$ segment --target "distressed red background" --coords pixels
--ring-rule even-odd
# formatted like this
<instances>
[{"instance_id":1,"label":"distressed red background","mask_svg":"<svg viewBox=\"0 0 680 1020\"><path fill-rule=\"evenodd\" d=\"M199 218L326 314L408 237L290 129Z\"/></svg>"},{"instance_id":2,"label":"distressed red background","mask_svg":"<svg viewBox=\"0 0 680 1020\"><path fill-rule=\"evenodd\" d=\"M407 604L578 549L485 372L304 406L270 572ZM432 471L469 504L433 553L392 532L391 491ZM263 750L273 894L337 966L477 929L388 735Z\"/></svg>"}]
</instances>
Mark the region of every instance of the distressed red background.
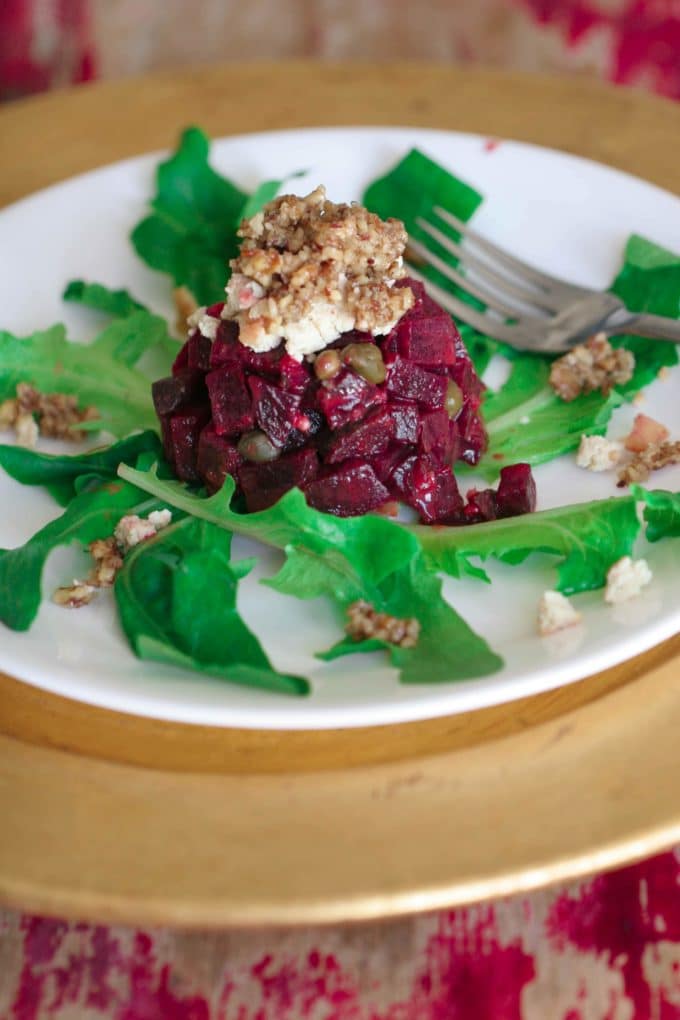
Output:
<instances>
[{"instance_id":1,"label":"distressed red background","mask_svg":"<svg viewBox=\"0 0 680 1020\"><path fill-rule=\"evenodd\" d=\"M0 912L0 1020L458 1020L680 1020L680 853L670 852L609 875L489 905L377 925L307 931L207 934L101 927ZM237 59L300 57L386 59L407 57L468 62L595 76L680 98L680 0L421 0L418 4L395 0L119 0L0 0L0 98L8 98L66 84L186 64Z\"/></svg>"}]
</instances>

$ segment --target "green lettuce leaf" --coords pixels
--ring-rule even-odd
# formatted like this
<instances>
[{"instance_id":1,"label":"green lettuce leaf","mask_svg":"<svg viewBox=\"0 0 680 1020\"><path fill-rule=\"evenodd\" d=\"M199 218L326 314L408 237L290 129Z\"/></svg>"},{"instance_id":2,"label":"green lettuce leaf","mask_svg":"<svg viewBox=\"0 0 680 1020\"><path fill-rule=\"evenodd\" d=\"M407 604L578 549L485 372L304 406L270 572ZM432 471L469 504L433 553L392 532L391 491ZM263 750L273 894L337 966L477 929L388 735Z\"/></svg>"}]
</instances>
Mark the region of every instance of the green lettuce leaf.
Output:
<instances>
[{"instance_id":1,"label":"green lettuce leaf","mask_svg":"<svg viewBox=\"0 0 680 1020\"><path fill-rule=\"evenodd\" d=\"M76 395L81 406L94 405L101 416L95 421L82 424L95 429L103 428L120 438L137 429L154 428L157 422L151 398L150 379L137 365L145 353L166 342L167 336L166 326L163 320L144 311L138 311L128 317L115 321L88 344L69 342L62 324L24 338L0 330L0 400L14 396L17 384L23 381L31 383L44 392L59 392Z\"/></svg>"},{"instance_id":2,"label":"green lettuce leaf","mask_svg":"<svg viewBox=\"0 0 680 1020\"><path fill-rule=\"evenodd\" d=\"M626 246L623 265L610 290L620 297L631 311L648 312L676 319L680 318L680 257L638 235L631 235ZM635 354L636 369L632 381L619 388L622 393L632 394L653 381L662 367L672 366L678 363L678 352L675 344L627 335L616 339L615 344L624 346Z\"/></svg>"},{"instance_id":3,"label":"green lettuce leaf","mask_svg":"<svg viewBox=\"0 0 680 1020\"><path fill-rule=\"evenodd\" d=\"M135 464L139 456L145 453L152 454L155 461L162 454L158 436L155 432L148 430L129 437L109 446L74 455L52 455L16 446L0 445L0 466L15 480L26 485L41 485L47 488L60 505L66 506L76 494L76 480L84 475L95 475L103 479L116 477L120 463Z\"/></svg>"},{"instance_id":4,"label":"green lettuce leaf","mask_svg":"<svg viewBox=\"0 0 680 1020\"><path fill-rule=\"evenodd\" d=\"M177 149L168 160L160 164L157 173L157 193L151 204L153 211L134 228L131 239L137 253L151 267L169 275L176 286L185 285L200 304L209 305L222 299L229 274L229 262L238 252L237 228L244 217L252 215L275 195L282 182L278 180L263 182L251 197L215 171L209 164L209 139L198 127L191 127L183 132Z\"/></svg>"},{"instance_id":5,"label":"green lettuce leaf","mask_svg":"<svg viewBox=\"0 0 680 1020\"><path fill-rule=\"evenodd\" d=\"M286 551L287 562L282 571L268 582L274 589L305 599L329 594L343 610L356 598L364 598L379 610L411 616L417 611L422 633L415 649L390 648L391 662L401 670L401 681L429 683L468 679L490 674L501 667L502 662L441 596L441 582L428 571L418 540L403 527L376 515L348 518L333 517L310 508L300 490L291 490L271 509L243 515L230 508L235 485L229 476L221 490L209 499L193 493L179 482L159 480L155 471L144 472L122 466L119 474L130 482L187 513ZM343 642L347 653L367 650L363 643Z\"/></svg>"},{"instance_id":6,"label":"green lettuce leaf","mask_svg":"<svg viewBox=\"0 0 680 1020\"><path fill-rule=\"evenodd\" d=\"M635 506L635 497L631 496L593 501L480 524L457 528L418 526L409 526L409 530L417 537L422 547L427 565L432 570L440 570L455 577L477 572L479 568L470 569L472 557L483 561L491 557L510 564L522 563L531 553L540 552L557 556L558 590L568 595L601 587L606 583L606 574L613 562L631 553L640 528Z\"/></svg>"},{"instance_id":7,"label":"green lettuce leaf","mask_svg":"<svg viewBox=\"0 0 680 1020\"><path fill-rule=\"evenodd\" d=\"M645 503L643 515L646 525L646 538L651 542L656 542L663 538L680 536L680 494L664 490L647 490L634 484L631 488L632 496Z\"/></svg>"},{"instance_id":8,"label":"green lettuce leaf","mask_svg":"<svg viewBox=\"0 0 680 1020\"><path fill-rule=\"evenodd\" d=\"M125 289L113 290L102 284L80 280L72 280L67 285L62 295L64 301L78 303L116 318L124 318L138 311L148 311L147 307L138 301Z\"/></svg>"},{"instance_id":9,"label":"green lettuce leaf","mask_svg":"<svg viewBox=\"0 0 680 1020\"><path fill-rule=\"evenodd\" d=\"M103 483L97 478L91 487L87 487L74 498L61 516L41 529L22 546L15 549L0 551L0 620L13 630L26 631L35 619L40 605L42 572L48 555L57 547L77 542L85 546L96 539L109 537L122 516L129 513L146 514L159 506L158 501L132 485L118 479Z\"/></svg>"},{"instance_id":10,"label":"green lettuce leaf","mask_svg":"<svg viewBox=\"0 0 680 1020\"><path fill-rule=\"evenodd\" d=\"M223 529L195 518L187 517L162 530L155 538L139 544L127 556L115 583L115 594L123 629L133 650L140 657L210 674L239 684L292 694L308 694L309 686L304 678L278 673L271 665L259 641L239 615L236 604L237 583L252 567L252 561L232 564L230 556L231 534Z\"/></svg>"}]
</instances>

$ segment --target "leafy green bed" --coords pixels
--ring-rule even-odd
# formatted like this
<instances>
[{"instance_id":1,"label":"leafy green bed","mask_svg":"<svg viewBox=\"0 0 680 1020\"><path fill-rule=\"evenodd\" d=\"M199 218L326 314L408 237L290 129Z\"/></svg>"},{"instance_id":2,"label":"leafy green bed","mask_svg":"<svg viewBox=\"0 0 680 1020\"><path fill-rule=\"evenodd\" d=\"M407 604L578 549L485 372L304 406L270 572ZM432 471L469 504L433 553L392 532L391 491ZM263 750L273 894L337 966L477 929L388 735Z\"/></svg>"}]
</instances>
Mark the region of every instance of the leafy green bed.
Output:
<instances>
[{"instance_id":1,"label":"leafy green bed","mask_svg":"<svg viewBox=\"0 0 680 1020\"><path fill-rule=\"evenodd\" d=\"M124 631L137 656L209 673L233 682L293 694L309 691L307 679L278 672L237 611L237 585L254 563L231 559L232 534L245 535L282 551L282 568L264 582L283 596L332 599L338 610L338 636L347 605L364 598L381 611L420 619L421 636L415 649L398 648L376 640L355 642L343 637L318 655L322 660L382 648L405 683L439 683L485 676L499 670L503 661L443 598L440 574L489 580L482 563L489 558L516 565L537 554L551 557L556 569L556 587L567 595L602 587L610 564L631 552L642 526L651 541L680 534L680 495L634 489L631 494L463 528L406 526L375 515L341 520L309 508L301 492L294 489L269 510L247 515L237 511L231 479L212 498L171 478L163 463L150 392L151 378L168 372L178 348L165 323L127 292L80 280L69 283L62 297L104 313L111 321L88 345L70 342L60 324L22 339L0 331L0 400L13 396L17 382L27 381L46 391L69 393L98 408L101 418L88 426L104 429L118 440L108 447L71 456L56 456L7 445L0 446L0 466L19 483L46 487L64 512L18 549L0 550L0 620L15 630L28 630L37 615L42 595L42 569L53 548L109 537L121 515L167 507L173 510L173 524L129 553L115 583L115 597ZM197 128L185 131L176 152L159 167L151 212L132 232L132 243L142 259L208 304L221 299L229 260L236 252L236 225L276 194L282 182L269 180L248 196L210 168L208 139ZM540 464L575 449L583 433L604 434L613 409L653 380L662 367L677 363L676 347L625 336L616 341L636 352L636 373L631 383L606 397L595 393L565 405L548 386L549 358L514 352L465 325L462 334L480 373L495 354L509 360L509 378L497 391L488 391L483 409L491 444L477 471L492 481L504 459ZM368 186L363 202L380 215L400 217L413 235L418 235L417 219L439 203L468 220L483 197L414 149L390 173ZM680 258L635 235L629 239L613 289L631 308L680 317ZM432 269L435 282L450 289L451 283ZM643 526L635 508L644 504Z\"/></svg>"}]
</instances>

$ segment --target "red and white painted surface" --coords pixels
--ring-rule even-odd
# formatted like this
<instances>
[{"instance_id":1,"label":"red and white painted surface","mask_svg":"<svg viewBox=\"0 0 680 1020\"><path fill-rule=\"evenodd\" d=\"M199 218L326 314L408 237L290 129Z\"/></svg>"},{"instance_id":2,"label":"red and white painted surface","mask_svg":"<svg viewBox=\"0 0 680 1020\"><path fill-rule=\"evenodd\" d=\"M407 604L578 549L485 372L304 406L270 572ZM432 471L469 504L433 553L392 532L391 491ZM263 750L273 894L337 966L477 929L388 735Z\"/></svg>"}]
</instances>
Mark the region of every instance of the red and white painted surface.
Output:
<instances>
[{"instance_id":1,"label":"red and white painted surface","mask_svg":"<svg viewBox=\"0 0 680 1020\"><path fill-rule=\"evenodd\" d=\"M300 931L208 934L114 928L0 914L0 1017L4 1020L368 1020L677 1020L680 1016L680 854L671 852L610 874L520 898L389 923Z\"/></svg>"},{"instance_id":2,"label":"red and white painted surface","mask_svg":"<svg viewBox=\"0 0 680 1020\"><path fill-rule=\"evenodd\" d=\"M680 1020L680 853L670 853L595 879L489 905L377 925L289 932L203 934L93 926L0 912L0 1020L442 1020ZM588 74L680 97L680 0L477 0L464 4L446 0L422 0L416 5L387 0L260 0L253 4L227 0L0 0L0 99L64 84L164 67L244 57L423 58Z\"/></svg>"},{"instance_id":3,"label":"red and white painted surface","mask_svg":"<svg viewBox=\"0 0 680 1020\"><path fill-rule=\"evenodd\" d=\"M235 0L51 0L0 0L0 96L11 96L70 82L142 72L150 69L245 58L320 57L334 59L369 59L412 58L474 62L533 70L581 73L648 88L670 96L680 97L680 5L677 0L475 0L466 4L449 0L420 0L419 4L395 0L261 0L250 4Z\"/></svg>"}]
</instances>

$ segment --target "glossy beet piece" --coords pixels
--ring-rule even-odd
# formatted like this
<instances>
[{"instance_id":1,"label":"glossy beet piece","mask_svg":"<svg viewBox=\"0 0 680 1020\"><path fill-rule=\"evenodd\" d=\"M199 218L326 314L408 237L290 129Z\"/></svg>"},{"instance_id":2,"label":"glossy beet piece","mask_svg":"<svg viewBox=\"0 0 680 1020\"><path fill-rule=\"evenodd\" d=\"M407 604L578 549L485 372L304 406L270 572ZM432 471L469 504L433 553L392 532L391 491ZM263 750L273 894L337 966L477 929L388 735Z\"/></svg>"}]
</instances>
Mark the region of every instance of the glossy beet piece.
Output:
<instances>
[{"instance_id":1,"label":"glossy beet piece","mask_svg":"<svg viewBox=\"0 0 680 1020\"><path fill-rule=\"evenodd\" d=\"M315 478L319 470L319 460L315 450L308 448L284 455L273 461L259 464L243 463L239 473L240 483L244 493L248 510L251 511L273 505L287 491L294 487L303 487Z\"/></svg>"},{"instance_id":2,"label":"glossy beet piece","mask_svg":"<svg viewBox=\"0 0 680 1020\"><path fill-rule=\"evenodd\" d=\"M464 405L455 423L457 427L456 431L458 438L457 458L462 460L471 465L478 464L482 454L486 449L488 441L486 431L479 416L477 398L471 398Z\"/></svg>"},{"instance_id":3,"label":"glossy beet piece","mask_svg":"<svg viewBox=\"0 0 680 1020\"><path fill-rule=\"evenodd\" d=\"M178 370L175 374L156 381L152 384L152 397L156 413L161 416L170 414L178 410L184 405L193 402L205 393L204 376L202 372L194 369L185 368Z\"/></svg>"},{"instance_id":4,"label":"glossy beet piece","mask_svg":"<svg viewBox=\"0 0 680 1020\"><path fill-rule=\"evenodd\" d=\"M210 408L206 404L185 408L168 418L168 440L171 462L177 475L181 480L193 482L201 479L197 467L197 456L200 433L209 420L210 414Z\"/></svg>"},{"instance_id":5,"label":"glossy beet piece","mask_svg":"<svg viewBox=\"0 0 680 1020\"><path fill-rule=\"evenodd\" d=\"M529 463L518 463L501 469L500 479L496 494L496 500L499 517L510 517L533 512L536 507L536 487Z\"/></svg>"},{"instance_id":6,"label":"glossy beet piece","mask_svg":"<svg viewBox=\"0 0 680 1020\"><path fill-rule=\"evenodd\" d=\"M197 472L204 481L211 492L215 492L222 487L227 475L237 476L242 459L237 449L234 441L218 434L213 425L207 425L201 432L198 443L197 464Z\"/></svg>"},{"instance_id":7,"label":"glossy beet piece","mask_svg":"<svg viewBox=\"0 0 680 1020\"><path fill-rule=\"evenodd\" d=\"M385 402L386 396L384 390L366 381L363 377L348 369L343 369L338 376L319 388L317 398L319 406L324 414L331 429L335 430L360 420L374 407Z\"/></svg>"},{"instance_id":8,"label":"glossy beet piece","mask_svg":"<svg viewBox=\"0 0 680 1020\"><path fill-rule=\"evenodd\" d=\"M324 458L327 463L331 464L354 458L373 461L385 451L394 435L395 429L394 420L388 409L382 408L368 416L362 421L334 433L326 449Z\"/></svg>"},{"instance_id":9,"label":"glossy beet piece","mask_svg":"<svg viewBox=\"0 0 680 1020\"><path fill-rule=\"evenodd\" d=\"M421 446L425 453L430 455L441 466L450 465L455 443L453 426L448 414L444 408L424 414L421 419Z\"/></svg>"},{"instance_id":10,"label":"glossy beet piece","mask_svg":"<svg viewBox=\"0 0 680 1020\"><path fill-rule=\"evenodd\" d=\"M405 460L393 473L392 482L396 495L417 511L424 523L454 523L458 521L463 507L463 500L450 467L442 467L429 455L413 455Z\"/></svg>"},{"instance_id":11,"label":"glossy beet piece","mask_svg":"<svg viewBox=\"0 0 680 1020\"><path fill-rule=\"evenodd\" d=\"M210 367L210 358L212 346L212 342L206 337L196 330L187 342L187 368L207 372Z\"/></svg>"},{"instance_id":12,"label":"glossy beet piece","mask_svg":"<svg viewBox=\"0 0 680 1020\"><path fill-rule=\"evenodd\" d=\"M351 462L342 467L337 471L313 482L304 489L308 502L316 509L343 517L359 515L378 508L388 501L390 497L389 490L381 483L370 464L359 462Z\"/></svg>"},{"instance_id":13,"label":"glossy beet piece","mask_svg":"<svg viewBox=\"0 0 680 1020\"><path fill-rule=\"evenodd\" d=\"M481 523L496 520L498 516L498 511L496 499L496 492L492 489L479 490L470 490L467 494L467 501L464 510L464 519L466 523Z\"/></svg>"},{"instance_id":14,"label":"glossy beet piece","mask_svg":"<svg viewBox=\"0 0 680 1020\"><path fill-rule=\"evenodd\" d=\"M255 411L246 379L240 365L234 363L216 369L205 375L212 409L213 422L216 432L220 435L235 437L253 428L255 423Z\"/></svg>"},{"instance_id":15,"label":"glossy beet piece","mask_svg":"<svg viewBox=\"0 0 680 1020\"><path fill-rule=\"evenodd\" d=\"M388 391L391 395L416 402L427 408L435 409L443 406L446 394L447 377L429 371L398 356L389 368L386 385Z\"/></svg>"},{"instance_id":16,"label":"glossy beet piece","mask_svg":"<svg viewBox=\"0 0 680 1020\"><path fill-rule=\"evenodd\" d=\"M396 329L399 354L407 360L424 366L452 366L456 360L456 329L450 317L440 309L436 314L429 316L407 314Z\"/></svg>"},{"instance_id":17,"label":"glossy beet piece","mask_svg":"<svg viewBox=\"0 0 680 1020\"><path fill-rule=\"evenodd\" d=\"M293 393L288 393L256 376L249 376L248 383L252 394L255 417L259 426L277 447L283 448L293 432L298 430L304 433L309 430L309 420L300 409L300 395Z\"/></svg>"},{"instance_id":18,"label":"glossy beet piece","mask_svg":"<svg viewBox=\"0 0 680 1020\"><path fill-rule=\"evenodd\" d=\"M416 445L418 441L420 426L420 416L417 407L411 403L398 403L394 402L388 405L394 424L394 438L396 442Z\"/></svg>"}]
</instances>

